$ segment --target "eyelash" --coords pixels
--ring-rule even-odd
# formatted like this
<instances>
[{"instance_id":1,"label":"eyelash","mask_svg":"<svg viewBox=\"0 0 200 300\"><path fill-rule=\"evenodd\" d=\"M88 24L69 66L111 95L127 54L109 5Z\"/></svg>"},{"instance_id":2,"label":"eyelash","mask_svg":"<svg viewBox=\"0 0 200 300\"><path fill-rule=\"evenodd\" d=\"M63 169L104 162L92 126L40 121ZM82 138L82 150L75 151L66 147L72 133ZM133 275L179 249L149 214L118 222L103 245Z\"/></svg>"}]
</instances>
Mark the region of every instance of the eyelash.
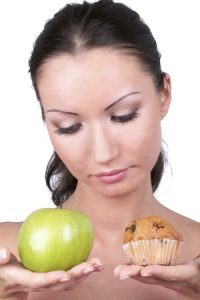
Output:
<instances>
[{"instance_id":1,"label":"eyelash","mask_svg":"<svg viewBox=\"0 0 200 300\"><path fill-rule=\"evenodd\" d=\"M124 123L132 120L138 117L138 113L135 111L125 115L113 116L111 117L111 121L120 123ZM82 126L80 123L78 123L71 126L64 128L58 128L56 131L56 133L60 135L65 134L72 134L77 132Z\"/></svg>"},{"instance_id":2,"label":"eyelash","mask_svg":"<svg viewBox=\"0 0 200 300\"><path fill-rule=\"evenodd\" d=\"M130 113L125 115L113 116L112 115L111 120L115 122L124 123L132 120L138 117L138 113L134 111Z\"/></svg>"},{"instance_id":3,"label":"eyelash","mask_svg":"<svg viewBox=\"0 0 200 300\"><path fill-rule=\"evenodd\" d=\"M78 123L76 124L75 124L71 126L64 128L58 128L56 131L56 133L60 135L65 134L72 134L78 131L82 126L82 125Z\"/></svg>"}]
</instances>

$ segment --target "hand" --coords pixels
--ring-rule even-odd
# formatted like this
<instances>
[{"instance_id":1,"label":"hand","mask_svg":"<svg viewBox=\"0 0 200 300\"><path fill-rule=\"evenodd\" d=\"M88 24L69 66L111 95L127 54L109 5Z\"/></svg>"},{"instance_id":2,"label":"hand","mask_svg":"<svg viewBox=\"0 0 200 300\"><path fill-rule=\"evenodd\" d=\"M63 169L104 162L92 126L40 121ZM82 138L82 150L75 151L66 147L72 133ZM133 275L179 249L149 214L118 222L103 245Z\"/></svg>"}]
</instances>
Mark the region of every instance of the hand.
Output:
<instances>
[{"instance_id":1,"label":"hand","mask_svg":"<svg viewBox=\"0 0 200 300\"><path fill-rule=\"evenodd\" d=\"M55 271L44 273L40 273L32 272L24 268L20 262L12 255L8 249L1 248L0 251L4 255L0 255L0 299L27 299L29 292L38 291L60 291L69 290L73 288L82 281L90 274L96 271L100 271L102 269L102 265L99 259L97 258L90 259L88 262L84 262L74 267L68 271Z\"/></svg>"},{"instance_id":2,"label":"hand","mask_svg":"<svg viewBox=\"0 0 200 300\"><path fill-rule=\"evenodd\" d=\"M117 266L114 270L114 276L118 277L122 280L129 278L135 279L147 284L151 284L160 285L173 290L176 291L180 298L181 299L199 299L200 295L200 256L198 256L189 263L180 265L168 266L152 265L144 267L135 265L121 265Z\"/></svg>"}]
</instances>

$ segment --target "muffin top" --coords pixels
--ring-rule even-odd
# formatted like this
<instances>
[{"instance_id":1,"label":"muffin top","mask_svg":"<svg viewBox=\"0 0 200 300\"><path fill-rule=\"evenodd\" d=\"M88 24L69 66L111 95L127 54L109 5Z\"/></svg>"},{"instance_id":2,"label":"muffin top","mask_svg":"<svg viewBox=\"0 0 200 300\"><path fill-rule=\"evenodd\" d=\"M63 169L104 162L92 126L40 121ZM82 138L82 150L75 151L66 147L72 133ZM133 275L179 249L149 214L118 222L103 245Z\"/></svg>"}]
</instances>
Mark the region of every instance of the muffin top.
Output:
<instances>
[{"instance_id":1,"label":"muffin top","mask_svg":"<svg viewBox=\"0 0 200 300\"><path fill-rule=\"evenodd\" d=\"M181 236L169 222L157 216L153 215L150 216L145 218L136 219L129 224L128 224L125 230L124 237L124 243L129 243L127 242L134 241L143 239L147 240L157 238L155 239L160 239L167 238L173 240L182 240Z\"/></svg>"}]
</instances>

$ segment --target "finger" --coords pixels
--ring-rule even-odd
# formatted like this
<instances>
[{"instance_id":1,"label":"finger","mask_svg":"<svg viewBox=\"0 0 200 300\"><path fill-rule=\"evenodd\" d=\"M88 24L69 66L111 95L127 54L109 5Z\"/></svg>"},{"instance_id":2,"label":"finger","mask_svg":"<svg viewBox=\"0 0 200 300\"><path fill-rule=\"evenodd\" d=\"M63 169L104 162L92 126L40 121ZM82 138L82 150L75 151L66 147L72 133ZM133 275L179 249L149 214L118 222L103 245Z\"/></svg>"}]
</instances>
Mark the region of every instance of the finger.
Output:
<instances>
[{"instance_id":1,"label":"finger","mask_svg":"<svg viewBox=\"0 0 200 300\"><path fill-rule=\"evenodd\" d=\"M119 265L115 267L113 271L113 275L116 277L118 277L121 271L124 269L125 265Z\"/></svg>"},{"instance_id":2,"label":"finger","mask_svg":"<svg viewBox=\"0 0 200 300\"><path fill-rule=\"evenodd\" d=\"M114 268L113 273L114 276L118 276L119 273L124 267L132 265L131 263L126 263L128 264L120 265L119 265Z\"/></svg>"},{"instance_id":3,"label":"finger","mask_svg":"<svg viewBox=\"0 0 200 300\"><path fill-rule=\"evenodd\" d=\"M145 277L152 276L155 278L157 278L168 281L181 281L190 280L190 279L195 277L198 271L197 268L198 267L194 264L190 264L185 265L181 265L167 266L154 265L145 267L141 269L141 276Z\"/></svg>"},{"instance_id":4,"label":"finger","mask_svg":"<svg viewBox=\"0 0 200 300\"><path fill-rule=\"evenodd\" d=\"M65 273L70 277L67 281L64 276L60 278L58 283L56 283L53 285L46 286L47 289L55 292L56 291L70 290L77 286L80 283L90 274L96 271L100 271L102 268L102 262L97 258L93 258L86 262L85 262L74 267L70 270Z\"/></svg>"},{"instance_id":5,"label":"finger","mask_svg":"<svg viewBox=\"0 0 200 300\"><path fill-rule=\"evenodd\" d=\"M123 280L129 278L138 276L140 274L141 270L144 267L137 265L120 265L116 267L113 272L114 276L119 277L119 279Z\"/></svg>"},{"instance_id":6,"label":"finger","mask_svg":"<svg viewBox=\"0 0 200 300\"><path fill-rule=\"evenodd\" d=\"M92 264L97 264L100 262L96 259L92 259L90 263L86 262L79 265L66 272L67 271L55 271L44 273L40 273L32 272L24 268L19 262L15 264L9 264L8 266L2 267L5 269L1 269L1 272L4 272L4 277L8 279L6 280L11 283L11 287L13 285L18 286L20 290L23 286L23 290L28 292L33 291L38 291L46 289L55 290L55 291L71 289L75 284L77 284L85 278L91 273L97 270Z\"/></svg>"},{"instance_id":7,"label":"finger","mask_svg":"<svg viewBox=\"0 0 200 300\"><path fill-rule=\"evenodd\" d=\"M200 264L200 255L196 256L194 259L193 257L192 263L199 264Z\"/></svg>"},{"instance_id":8,"label":"finger","mask_svg":"<svg viewBox=\"0 0 200 300\"><path fill-rule=\"evenodd\" d=\"M8 252L6 248L4 248L0 247L0 264L4 264L4 263L8 262L9 258L9 253L6 252Z\"/></svg>"},{"instance_id":9,"label":"finger","mask_svg":"<svg viewBox=\"0 0 200 300\"><path fill-rule=\"evenodd\" d=\"M60 291L67 290L67 284L66 275L65 277L61 275L62 276L52 276L52 278L51 279L48 275L46 278L41 278L44 276L41 276L41 277L37 275L36 277L33 277L31 282L22 280L23 281L17 282L16 281L14 287L17 292L17 290L21 291L22 290L26 292L31 292L48 291L52 291L56 292ZM60 282L60 278L61 279L65 278L65 282ZM70 278L69 281L67 282L70 282Z\"/></svg>"},{"instance_id":10,"label":"finger","mask_svg":"<svg viewBox=\"0 0 200 300\"><path fill-rule=\"evenodd\" d=\"M11 253L8 248L4 247L0 247L0 265L3 265L7 263L12 259L13 259L17 260L16 259Z\"/></svg>"},{"instance_id":11,"label":"finger","mask_svg":"<svg viewBox=\"0 0 200 300\"><path fill-rule=\"evenodd\" d=\"M77 279L83 276L89 275L90 274L96 271L96 269L94 265L92 263L88 262L83 262L85 263L82 263L74 267L70 270L69 269L68 273L72 279Z\"/></svg>"},{"instance_id":12,"label":"finger","mask_svg":"<svg viewBox=\"0 0 200 300\"><path fill-rule=\"evenodd\" d=\"M12 286L14 282L14 286L24 287L26 291L31 291L31 290L43 288L47 286L53 285L60 282L60 280L66 281L70 279L68 274L64 271L55 271L44 273L40 273L32 272L24 268L23 267L20 263L15 263L17 264L10 264L1 270L1 272L8 283L9 282Z\"/></svg>"},{"instance_id":13,"label":"finger","mask_svg":"<svg viewBox=\"0 0 200 300\"><path fill-rule=\"evenodd\" d=\"M40 273L34 274L31 284L30 283L29 287L34 288L46 288L51 286L58 285L64 283L64 284L69 282L72 279L69 273L64 271L51 271L53 272L44 273ZM29 283L29 280L28 281Z\"/></svg>"},{"instance_id":14,"label":"finger","mask_svg":"<svg viewBox=\"0 0 200 300\"><path fill-rule=\"evenodd\" d=\"M99 271L103 269L103 265L102 261L98 258L96 258L96 257L91 259L87 262L94 267L96 271Z\"/></svg>"}]
</instances>

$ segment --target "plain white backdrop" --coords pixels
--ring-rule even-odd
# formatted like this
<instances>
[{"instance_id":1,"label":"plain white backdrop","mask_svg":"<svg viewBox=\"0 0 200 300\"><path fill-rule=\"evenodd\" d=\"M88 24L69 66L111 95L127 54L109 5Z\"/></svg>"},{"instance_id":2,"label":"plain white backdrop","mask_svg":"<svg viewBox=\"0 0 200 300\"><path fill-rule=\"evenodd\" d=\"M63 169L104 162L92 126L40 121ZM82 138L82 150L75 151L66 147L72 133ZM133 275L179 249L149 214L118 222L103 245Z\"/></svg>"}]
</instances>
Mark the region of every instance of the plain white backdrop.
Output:
<instances>
[{"instance_id":1,"label":"plain white backdrop","mask_svg":"<svg viewBox=\"0 0 200 300\"><path fill-rule=\"evenodd\" d=\"M53 151L44 125L41 118L40 108L35 96L28 73L28 61L32 48L35 39L42 29L44 24L55 12L66 4L67 0L13 0L0 2L0 142L0 221L21 221L32 211L41 207L53 207L50 195L45 184L44 175L47 162ZM200 49L200 31L199 0L183 1L135 0L120 0L139 12L144 20L150 27L157 41L162 57L162 69L171 75L173 88L172 93L172 102L170 110L167 116L162 122L163 138L165 142L170 166L168 166L156 196L167 207L200 222L200 178L199 174L200 164L200 95L199 91Z\"/></svg>"}]
</instances>

